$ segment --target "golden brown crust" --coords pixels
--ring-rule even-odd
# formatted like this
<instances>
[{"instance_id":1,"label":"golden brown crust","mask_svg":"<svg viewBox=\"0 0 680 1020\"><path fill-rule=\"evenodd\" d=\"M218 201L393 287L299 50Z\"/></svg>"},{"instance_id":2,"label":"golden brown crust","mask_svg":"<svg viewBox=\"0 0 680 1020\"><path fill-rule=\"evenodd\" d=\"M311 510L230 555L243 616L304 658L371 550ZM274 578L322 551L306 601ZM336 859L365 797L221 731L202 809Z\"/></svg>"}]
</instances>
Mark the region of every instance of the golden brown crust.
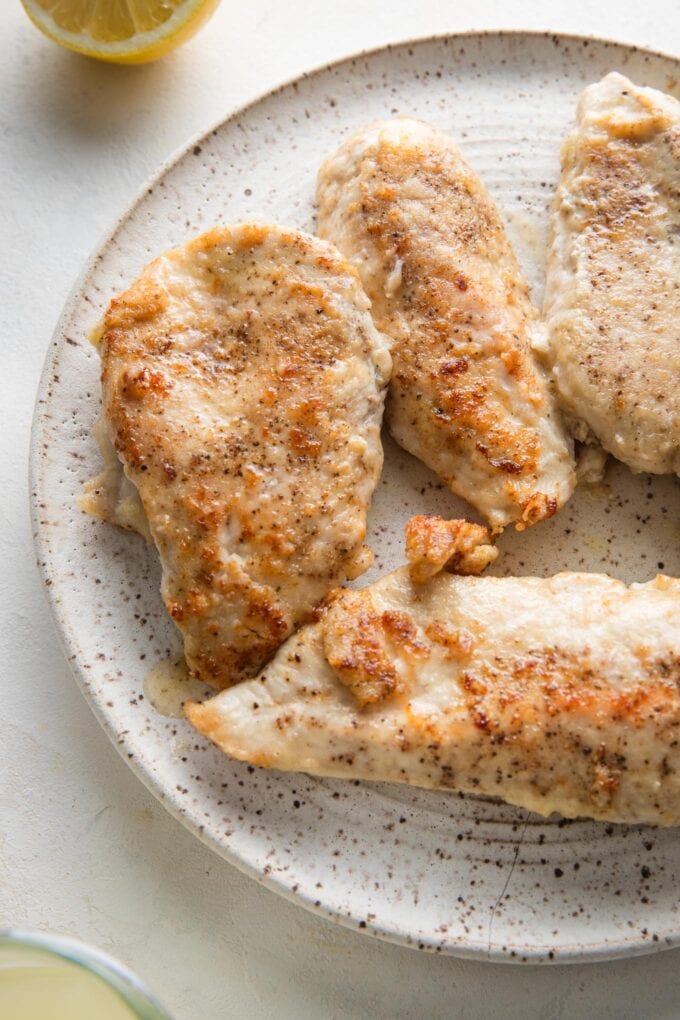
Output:
<instances>
[{"instance_id":1,"label":"golden brown crust","mask_svg":"<svg viewBox=\"0 0 680 1020\"><path fill-rule=\"evenodd\" d=\"M184 636L186 657L193 674L219 687L252 675L333 586L360 572L370 561L364 546L366 512L382 463L379 429L389 358L386 343L374 328L354 269L331 247L304 234L275 227L250 225L216 229L157 259L126 292L113 300L107 312L101 344L104 411L109 433L128 476L139 491L164 570L162 593L169 612Z\"/></svg>"},{"instance_id":2,"label":"golden brown crust","mask_svg":"<svg viewBox=\"0 0 680 1020\"><path fill-rule=\"evenodd\" d=\"M358 704L363 707L397 694L400 689L395 668L390 661L385 647L386 637L380 614L376 613L369 597L363 593L349 591L342 594L331 607L331 626L324 627L326 657L329 664L343 684L352 692Z\"/></svg>"},{"instance_id":3,"label":"golden brown crust","mask_svg":"<svg viewBox=\"0 0 680 1020\"><path fill-rule=\"evenodd\" d=\"M372 601L369 590L338 592L323 616L323 640L326 659L338 678L352 693L358 705L363 708L389 699L403 693L406 688L393 661L395 653L411 663L429 656L427 644L422 641L408 614L395 610L377 611Z\"/></svg>"},{"instance_id":4,"label":"golden brown crust","mask_svg":"<svg viewBox=\"0 0 680 1020\"><path fill-rule=\"evenodd\" d=\"M433 468L451 489L477 507L498 531L512 521L523 527L551 515L569 497L575 483L571 451L542 372L536 364L529 343L539 326L524 281L497 211L481 183L448 137L423 123L403 118L366 127L348 140L321 168L318 187L320 232L354 260L371 301L375 322L393 341L394 368L386 413L394 439Z\"/></svg>"},{"instance_id":5,"label":"golden brown crust","mask_svg":"<svg viewBox=\"0 0 680 1020\"><path fill-rule=\"evenodd\" d=\"M417 584L423 583L443 569L463 575L479 574L497 558L498 550L491 542L490 531L486 528L461 519L446 520L438 516L417 515L411 518L407 523L405 531L406 552L412 581Z\"/></svg>"},{"instance_id":6,"label":"golden brown crust","mask_svg":"<svg viewBox=\"0 0 680 1020\"><path fill-rule=\"evenodd\" d=\"M402 568L361 592L344 593L317 622L292 637L257 680L223 694L192 712L193 723L227 753L243 760L323 775L391 781L498 797L546 815L556 810L568 817L588 816L613 821L666 825L680 824L680 581L663 577L632 587L598 574L561 574L551 578L463 577L441 573L416 587Z\"/></svg>"}]
</instances>

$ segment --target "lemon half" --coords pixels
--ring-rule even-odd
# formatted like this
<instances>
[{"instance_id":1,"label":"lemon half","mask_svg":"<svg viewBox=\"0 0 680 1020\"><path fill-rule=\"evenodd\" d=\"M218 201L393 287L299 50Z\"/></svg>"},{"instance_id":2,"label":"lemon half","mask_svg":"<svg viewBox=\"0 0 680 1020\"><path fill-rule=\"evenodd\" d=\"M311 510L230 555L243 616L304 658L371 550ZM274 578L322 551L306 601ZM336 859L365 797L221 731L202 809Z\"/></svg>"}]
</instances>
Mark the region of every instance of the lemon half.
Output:
<instances>
[{"instance_id":1,"label":"lemon half","mask_svg":"<svg viewBox=\"0 0 680 1020\"><path fill-rule=\"evenodd\" d=\"M190 38L214 11L220 0L21 0L30 18L43 33L62 46L80 53L105 61L128 64L144 63L155 60L169 53Z\"/></svg>"}]
</instances>

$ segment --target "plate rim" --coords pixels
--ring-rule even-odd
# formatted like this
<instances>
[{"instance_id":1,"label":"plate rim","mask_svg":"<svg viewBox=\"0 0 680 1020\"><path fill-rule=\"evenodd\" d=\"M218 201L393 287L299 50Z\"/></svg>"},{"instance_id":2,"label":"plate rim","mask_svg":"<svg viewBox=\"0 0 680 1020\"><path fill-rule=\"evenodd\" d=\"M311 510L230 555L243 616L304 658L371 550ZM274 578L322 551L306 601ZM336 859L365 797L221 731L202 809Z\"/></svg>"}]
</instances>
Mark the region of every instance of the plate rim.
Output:
<instances>
[{"instance_id":1,"label":"plate rim","mask_svg":"<svg viewBox=\"0 0 680 1020\"><path fill-rule=\"evenodd\" d=\"M514 38L524 40L542 39L610 46L680 64L680 55L599 35L535 29L500 28L419 35L358 50L304 70L256 94L181 143L150 174L94 245L69 291L46 349L37 387L30 430L28 472L31 531L43 593L64 657L86 703L123 761L169 814L208 848L251 879L290 902L343 927L406 948L476 961L512 964L584 964L652 954L680 946L680 926L659 935L659 942L644 941L639 935L591 944L569 943L556 950L550 944L526 946L475 941L460 937L447 939L444 944L431 935L415 937L406 928L393 923L388 927L352 912L344 914L293 888L284 877L264 872L233 848L209 836L164 790L156 776L137 755L129 758L126 743L115 731L105 711L89 689L86 674L79 660L78 645L67 614L58 604L47 568L47 542L41 520L39 450L43 416L53 360L60 348L64 325L76 308L83 285L95 268L100 254L156 184L197 145L264 102L297 84L354 62L396 50L459 39Z\"/></svg>"}]
</instances>

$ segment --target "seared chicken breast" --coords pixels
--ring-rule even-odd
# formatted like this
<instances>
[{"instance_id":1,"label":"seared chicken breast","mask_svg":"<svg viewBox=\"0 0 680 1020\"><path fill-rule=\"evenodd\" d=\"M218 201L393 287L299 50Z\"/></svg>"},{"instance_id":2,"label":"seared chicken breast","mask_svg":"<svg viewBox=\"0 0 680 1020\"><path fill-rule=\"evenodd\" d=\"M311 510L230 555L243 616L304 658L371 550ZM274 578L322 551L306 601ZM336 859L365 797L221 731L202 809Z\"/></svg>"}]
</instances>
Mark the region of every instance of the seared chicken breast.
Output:
<instances>
[{"instance_id":1,"label":"seared chicken breast","mask_svg":"<svg viewBox=\"0 0 680 1020\"><path fill-rule=\"evenodd\" d=\"M441 560L416 534L410 534L411 569L401 568L362 591L337 591L318 621L292 636L258 678L185 710L192 724L230 756L260 766L343 778L381 780L496 797L546 816L552 812L620 822L671 825L680 823L680 581L665 577L630 586L601 574L563 573L550 578L456 576L440 572L421 585L412 579L419 548L430 563ZM481 549L489 536L476 536Z\"/></svg>"},{"instance_id":2,"label":"seared chicken breast","mask_svg":"<svg viewBox=\"0 0 680 1020\"><path fill-rule=\"evenodd\" d=\"M482 184L448 136L422 122L404 118L374 124L357 132L322 165L318 179L319 235L333 242L356 266L371 301L376 326L392 339L394 368L387 405L388 425L397 442L432 468L453 492L472 503L498 532L513 521L520 528L553 515L571 494L575 481L571 442L566 436L542 370L536 366L530 345L541 328L499 214Z\"/></svg>"},{"instance_id":3,"label":"seared chicken breast","mask_svg":"<svg viewBox=\"0 0 680 1020\"><path fill-rule=\"evenodd\" d=\"M361 573L371 560L364 542L367 510L382 464L380 428L390 358L386 341L375 329L355 270L332 246L304 234L275 226L247 225L215 229L152 262L128 291L112 301L106 314L101 342L104 419L109 438L138 494L163 566L162 596L183 636L187 661L193 675L221 688L253 675L334 585ZM121 520L120 501L103 496L94 483L85 499L97 513ZM121 522L138 527L126 493L128 512Z\"/></svg>"},{"instance_id":4,"label":"seared chicken breast","mask_svg":"<svg viewBox=\"0 0 680 1020\"><path fill-rule=\"evenodd\" d=\"M498 557L498 548L492 544L488 530L479 525L463 520L445 520L438 516L416 515L408 521L405 531L407 558L409 562L411 578L415 583L423 583L443 569L460 574L479 574Z\"/></svg>"},{"instance_id":5,"label":"seared chicken breast","mask_svg":"<svg viewBox=\"0 0 680 1020\"><path fill-rule=\"evenodd\" d=\"M586 440L595 437L604 448L637 472L680 473L680 345L677 331L680 314L680 102L651 88L641 88L614 72L584 91L579 100L576 126L566 140L562 154L562 172L554 204L544 309L548 330L547 352L562 405L572 420L576 437Z\"/></svg>"}]
</instances>

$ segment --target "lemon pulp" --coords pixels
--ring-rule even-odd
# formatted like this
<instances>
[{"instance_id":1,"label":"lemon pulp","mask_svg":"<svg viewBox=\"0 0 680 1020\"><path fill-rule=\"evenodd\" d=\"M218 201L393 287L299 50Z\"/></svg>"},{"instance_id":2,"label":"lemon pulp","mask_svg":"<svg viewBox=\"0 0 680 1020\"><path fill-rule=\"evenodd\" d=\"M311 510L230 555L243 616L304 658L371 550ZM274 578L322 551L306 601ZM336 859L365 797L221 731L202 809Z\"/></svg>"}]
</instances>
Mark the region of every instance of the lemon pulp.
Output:
<instances>
[{"instance_id":1,"label":"lemon pulp","mask_svg":"<svg viewBox=\"0 0 680 1020\"><path fill-rule=\"evenodd\" d=\"M192 36L214 10L220 0L21 0L32 21L49 37L64 47L104 60L125 63L140 63L156 59L171 51Z\"/></svg>"}]
</instances>

